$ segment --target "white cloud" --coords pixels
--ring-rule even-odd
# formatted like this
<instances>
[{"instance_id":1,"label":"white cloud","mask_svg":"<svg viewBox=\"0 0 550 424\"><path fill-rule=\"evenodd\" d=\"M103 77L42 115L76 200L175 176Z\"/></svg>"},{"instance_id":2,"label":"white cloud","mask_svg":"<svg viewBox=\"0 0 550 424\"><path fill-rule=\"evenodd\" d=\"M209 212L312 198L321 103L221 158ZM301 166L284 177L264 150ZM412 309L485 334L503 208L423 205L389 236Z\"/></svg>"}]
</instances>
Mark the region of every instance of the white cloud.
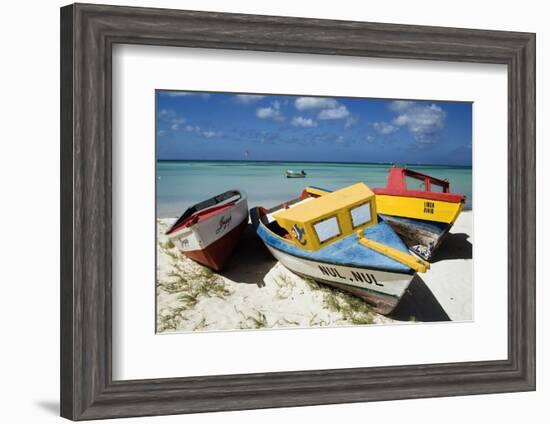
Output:
<instances>
[{"instance_id":1,"label":"white cloud","mask_svg":"<svg viewBox=\"0 0 550 424\"><path fill-rule=\"evenodd\" d=\"M340 104L336 100L328 98L318 97L300 97L295 100L295 108L301 111L316 109L324 109L335 108Z\"/></svg>"},{"instance_id":2,"label":"white cloud","mask_svg":"<svg viewBox=\"0 0 550 424\"><path fill-rule=\"evenodd\" d=\"M205 138L210 138L218 136L221 136L223 133L219 131L207 130L203 130L200 126L196 125L195 126L191 125L186 125L185 129L187 132L191 132Z\"/></svg>"},{"instance_id":3,"label":"white cloud","mask_svg":"<svg viewBox=\"0 0 550 424\"><path fill-rule=\"evenodd\" d=\"M263 107L256 110L256 116L261 119L265 119L270 118L276 116L277 111L274 109L270 107Z\"/></svg>"},{"instance_id":4,"label":"white cloud","mask_svg":"<svg viewBox=\"0 0 550 424\"><path fill-rule=\"evenodd\" d=\"M171 110L163 109L159 112L158 117L163 120L168 120L174 118L176 115L175 111Z\"/></svg>"},{"instance_id":5,"label":"white cloud","mask_svg":"<svg viewBox=\"0 0 550 424\"><path fill-rule=\"evenodd\" d=\"M272 119L278 121L283 121L285 117L281 114L280 107L280 103L277 101L273 101L270 107L266 107L258 108L256 112L256 116L261 119Z\"/></svg>"},{"instance_id":6,"label":"white cloud","mask_svg":"<svg viewBox=\"0 0 550 424\"><path fill-rule=\"evenodd\" d=\"M210 138L222 134L214 131L205 131L201 133L203 134L202 135L207 138Z\"/></svg>"},{"instance_id":7,"label":"white cloud","mask_svg":"<svg viewBox=\"0 0 550 424\"><path fill-rule=\"evenodd\" d=\"M372 127L381 135L388 135L394 133L400 128L406 128L412 135L417 142L421 144L427 144L436 142L440 132L444 127L446 116L445 111L440 107L434 104L421 103L413 101L400 100L398 101L392 101L389 105L389 109L397 114L391 122L377 122L371 123Z\"/></svg>"},{"instance_id":8,"label":"white cloud","mask_svg":"<svg viewBox=\"0 0 550 424\"><path fill-rule=\"evenodd\" d=\"M340 105L334 108L321 110L318 115L318 119L325 120L331 120L347 118L350 114L346 107L344 105Z\"/></svg>"},{"instance_id":9,"label":"white cloud","mask_svg":"<svg viewBox=\"0 0 550 424\"><path fill-rule=\"evenodd\" d=\"M345 128L349 128L355 126L359 120L360 119L356 116L349 116L346 121L345 126Z\"/></svg>"},{"instance_id":10,"label":"white cloud","mask_svg":"<svg viewBox=\"0 0 550 424\"><path fill-rule=\"evenodd\" d=\"M171 119L171 129L174 131L176 131L180 129L180 125L184 124L187 121L183 118L179 118L175 117Z\"/></svg>"},{"instance_id":11,"label":"white cloud","mask_svg":"<svg viewBox=\"0 0 550 424\"><path fill-rule=\"evenodd\" d=\"M263 95L236 95L234 100L238 103L243 104L253 104L261 100L266 97Z\"/></svg>"},{"instance_id":12,"label":"white cloud","mask_svg":"<svg viewBox=\"0 0 550 424\"><path fill-rule=\"evenodd\" d=\"M158 117L159 119L167 124L172 131L177 131L181 128L179 127L186 122L186 119L179 117L175 111L166 109L159 110Z\"/></svg>"},{"instance_id":13,"label":"white cloud","mask_svg":"<svg viewBox=\"0 0 550 424\"><path fill-rule=\"evenodd\" d=\"M164 109L161 109L158 114L159 119L163 121L165 128L159 130L158 134L159 136L167 134L169 130L174 132L179 131L183 131L190 132L205 138L211 138L217 136L221 136L222 132L210 130L205 130L200 127L201 126L189 124L185 118L178 116L174 110Z\"/></svg>"},{"instance_id":14,"label":"white cloud","mask_svg":"<svg viewBox=\"0 0 550 424\"><path fill-rule=\"evenodd\" d=\"M395 112L401 112L415 105L415 101L399 100L395 100L397 101L392 101L389 106L390 109Z\"/></svg>"},{"instance_id":15,"label":"white cloud","mask_svg":"<svg viewBox=\"0 0 550 424\"><path fill-rule=\"evenodd\" d=\"M291 124L292 126L301 127L315 127L317 126L317 122L310 118L306 118L299 116L293 118Z\"/></svg>"},{"instance_id":16,"label":"white cloud","mask_svg":"<svg viewBox=\"0 0 550 424\"><path fill-rule=\"evenodd\" d=\"M347 118L350 114L347 108L336 100L335 99L320 97L300 97L295 100L295 108L300 111L319 111L317 117L319 120L331 120Z\"/></svg>"},{"instance_id":17,"label":"white cloud","mask_svg":"<svg viewBox=\"0 0 550 424\"><path fill-rule=\"evenodd\" d=\"M371 124L374 129L380 134L383 135L387 135L391 134L395 132L399 129L397 126L382 121L380 122L374 122Z\"/></svg>"},{"instance_id":18,"label":"white cloud","mask_svg":"<svg viewBox=\"0 0 550 424\"><path fill-rule=\"evenodd\" d=\"M411 102L405 102L408 104L398 106L399 115L392 121L394 125L407 128L419 143L427 144L435 142L440 131L443 129L446 117L445 111L440 107L434 104L428 105ZM391 105L394 106L395 102Z\"/></svg>"},{"instance_id":19,"label":"white cloud","mask_svg":"<svg viewBox=\"0 0 550 424\"><path fill-rule=\"evenodd\" d=\"M170 97L178 97L193 96L197 96L206 99L210 97L210 93L195 92L175 91L168 91L166 92L162 92L162 94L165 94Z\"/></svg>"}]
</instances>

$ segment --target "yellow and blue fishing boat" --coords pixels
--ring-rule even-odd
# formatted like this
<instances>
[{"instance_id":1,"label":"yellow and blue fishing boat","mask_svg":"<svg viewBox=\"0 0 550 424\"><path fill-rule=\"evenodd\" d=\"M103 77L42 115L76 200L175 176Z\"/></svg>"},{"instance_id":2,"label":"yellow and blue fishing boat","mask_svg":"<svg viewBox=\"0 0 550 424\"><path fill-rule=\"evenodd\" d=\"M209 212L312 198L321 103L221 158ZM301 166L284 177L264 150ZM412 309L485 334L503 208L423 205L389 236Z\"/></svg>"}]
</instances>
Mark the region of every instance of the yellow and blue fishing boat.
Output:
<instances>
[{"instance_id":1,"label":"yellow and blue fishing boat","mask_svg":"<svg viewBox=\"0 0 550 424\"><path fill-rule=\"evenodd\" d=\"M406 246L388 223L378 221L375 194L363 183L358 183L333 192L311 187L305 189L299 197L269 209L257 206L250 211L252 222L258 235L275 258L294 273L345 290L361 297L373 305L378 312L388 314L395 308L416 272L425 272L429 267L428 263L410 254Z\"/></svg>"},{"instance_id":2,"label":"yellow and blue fishing boat","mask_svg":"<svg viewBox=\"0 0 550 424\"><path fill-rule=\"evenodd\" d=\"M405 242L411 251L426 260L430 260L458 217L464 206L465 196L461 194L451 193L449 181L436 178L410 169L399 167L393 167L390 171L386 187L372 189L376 194L377 210L380 216L385 222L389 223Z\"/></svg>"}]
</instances>

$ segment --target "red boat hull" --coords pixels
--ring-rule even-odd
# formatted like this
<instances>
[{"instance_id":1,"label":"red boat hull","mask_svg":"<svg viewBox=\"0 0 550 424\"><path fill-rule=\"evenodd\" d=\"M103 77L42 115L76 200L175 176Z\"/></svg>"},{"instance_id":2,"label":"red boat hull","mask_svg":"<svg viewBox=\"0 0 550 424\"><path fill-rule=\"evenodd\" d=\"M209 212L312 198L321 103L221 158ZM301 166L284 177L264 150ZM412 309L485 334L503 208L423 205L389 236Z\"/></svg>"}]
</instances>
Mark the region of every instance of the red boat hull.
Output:
<instances>
[{"instance_id":1,"label":"red boat hull","mask_svg":"<svg viewBox=\"0 0 550 424\"><path fill-rule=\"evenodd\" d=\"M202 264L216 271L220 271L224 266L234 249L247 225L247 220L244 221L219 239L212 243L204 249L188 251L184 251L183 254L197 262Z\"/></svg>"}]
</instances>

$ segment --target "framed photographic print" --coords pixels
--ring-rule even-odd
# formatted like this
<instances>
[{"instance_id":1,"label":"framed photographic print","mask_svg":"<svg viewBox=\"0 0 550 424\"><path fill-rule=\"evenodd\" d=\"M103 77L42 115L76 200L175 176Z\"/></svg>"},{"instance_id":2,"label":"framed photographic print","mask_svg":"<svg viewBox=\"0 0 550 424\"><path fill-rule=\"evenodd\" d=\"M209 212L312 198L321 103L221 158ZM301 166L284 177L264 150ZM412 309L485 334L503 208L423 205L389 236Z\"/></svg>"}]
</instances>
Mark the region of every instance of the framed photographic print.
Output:
<instances>
[{"instance_id":1,"label":"framed photographic print","mask_svg":"<svg viewBox=\"0 0 550 424\"><path fill-rule=\"evenodd\" d=\"M472 321L472 103L454 102L158 90L156 94L157 151L156 186L157 234L157 333L272 328L318 327L416 321Z\"/></svg>"},{"instance_id":2,"label":"framed photographic print","mask_svg":"<svg viewBox=\"0 0 550 424\"><path fill-rule=\"evenodd\" d=\"M535 390L535 34L78 4L61 8L61 410L63 416L75 420Z\"/></svg>"}]
</instances>

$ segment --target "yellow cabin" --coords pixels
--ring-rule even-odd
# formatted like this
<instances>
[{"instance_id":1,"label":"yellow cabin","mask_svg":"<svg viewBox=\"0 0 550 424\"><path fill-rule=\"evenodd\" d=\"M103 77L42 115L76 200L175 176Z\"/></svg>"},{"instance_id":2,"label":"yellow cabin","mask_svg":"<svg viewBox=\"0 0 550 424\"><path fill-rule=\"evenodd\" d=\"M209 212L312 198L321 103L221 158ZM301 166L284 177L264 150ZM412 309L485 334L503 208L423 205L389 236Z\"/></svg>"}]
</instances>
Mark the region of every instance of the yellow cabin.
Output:
<instances>
[{"instance_id":1,"label":"yellow cabin","mask_svg":"<svg viewBox=\"0 0 550 424\"><path fill-rule=\"evenodd\" d=\"M296 245L304 249L312 251L317 250L353 233L360 231L377 223L377 216L375 196L368 186L363 183L358 183L339 190L316 197L308 197L293 205L273 213L273 217L281 227L287 231Z\"/></svg>"}]
</instances>

